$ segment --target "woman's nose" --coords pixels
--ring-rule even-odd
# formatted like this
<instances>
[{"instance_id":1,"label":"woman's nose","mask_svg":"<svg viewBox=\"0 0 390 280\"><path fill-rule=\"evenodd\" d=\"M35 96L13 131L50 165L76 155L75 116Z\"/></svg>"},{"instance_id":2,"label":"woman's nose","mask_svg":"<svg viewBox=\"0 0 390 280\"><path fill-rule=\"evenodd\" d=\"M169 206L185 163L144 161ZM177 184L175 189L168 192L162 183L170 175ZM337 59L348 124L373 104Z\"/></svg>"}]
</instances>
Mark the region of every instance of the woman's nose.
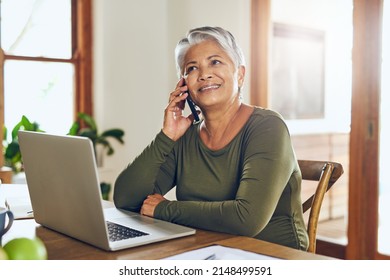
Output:
<instances>
[{"instance_id":1,"label":"woman's nose","mask_svg":"<svg viewBox=\"0 0 390 280\"><path fill-rule=\"evenodd\" d=\"M199 77L197 78L201 81L204 81L209 79L213 77L211 70L207 68L201 68L199 72Z\"/></svg>"}]
</instances>

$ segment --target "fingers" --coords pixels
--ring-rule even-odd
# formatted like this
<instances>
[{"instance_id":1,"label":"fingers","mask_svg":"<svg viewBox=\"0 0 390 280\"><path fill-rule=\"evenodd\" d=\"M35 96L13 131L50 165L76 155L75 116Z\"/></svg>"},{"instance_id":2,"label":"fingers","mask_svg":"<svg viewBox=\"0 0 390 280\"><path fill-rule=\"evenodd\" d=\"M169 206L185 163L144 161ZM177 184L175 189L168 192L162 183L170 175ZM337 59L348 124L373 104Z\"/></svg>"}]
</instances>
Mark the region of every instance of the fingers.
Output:
<instances>
[{"instance_id":1,"label":"fingers","mask_svg":"<svg viewBox=\"0 0 390 280\"><path fill-rule=\"evenodd\" d=\"M155 204L157 202L162 201L160 200L164 197L159 194L156 193L148 195L144 202L145 203L151 204Z\"/></svg>"},{"instance_id":2,"label":"fingers","mask_svg":"<svg viewBox=\"0 0 390 280\"><path fill-rule=\"evenodd\" d=\"M172 92L169 97L169 105L165 108L163 125L162 132L166 135L171 139L175 141L180 138L191 125L192 121L186 117L183 116L183 112L185 107L185 102L188 96L187 92L188 88L184 83L184 79L181 79L177 84L176 89Z\"/></svg>"},{"instance_id":3,"label":"fingers","mask_svg":"<svg viewBox=\"0 0 390 280\"><path fill-rule=\"evenodd\" d=\"M152 195L148 195L146 199L144 201L140 211L141 214L144 215L148 216L153 217L155 208L161 201L166 200L162 195L158 194L150 194Z\"/></svg>"},{"instance_id":4,"label":"fingers","mask_svg":"<svg viewBox=\"0 0 390 280\"><path fill-rule=\"evenodd\" d=\"M177 83L176 86L176 88L179 87L184 86L186 83L185 79L183 77L181 78L180 79Z\"/></svg>"},{"instance_id":5,"label":"fingers","mask_svg":"<svg viewBox=\"0 0 390 280\"><path fill-rule=\"evenodd\" d=\"M187 118L192 122L190 123L194 123L195 119L195 117L192 113L190 114L189 114ZM200 118L201 111L197 110L196 111L196 112Z\"/></svg>"},{"instance_id":6,"label":"fingers","mask_svg":"<svg viewBox=\"0 0 390 280\"><path fill-rule=\"evenodd\" d=\"M184 78L180 79L176 86L175 90L174 91L170 93L169 99L169 103L172 103L173 101L178 102L186 99L178 99L178 97L179 97L185 93L188 89L184 82ZM185 104L180 104L183 105Z\"/></svg>"},{"instance_id":7,"label":"fingers","mask_svg":"<svg viewBox=\"0 0 390 280\"><path fill-rule=\"evenodd\" d=\"M143 204L140 211L140 214L143 215L151 217L153 217L154 212L151 208L150 206Z\"/></svg>"},{"instance_id":8,"label":"fingers","mask_svg":"<svg viewBox=\"0 0 390 280\"><path fill-rule=\"evenodd\" d=\"M169 104L167 108L170 111L175 111L184 110L185 104L185 100L189 94L185 92L189 89L188 88L185 84L183 77L179 82L178 82L174 91L170 93L169 100Z\"/></svg>"},{"instance_id":9,"label":"fingers","mask_svg":"<svg viewBox=\"0 0 390 280\"><path fill-rule=\"evenodd\" d=\"M185 104L185 100L188 94L186 93L183 94L174 98L165 109L165 118L172 118L175 120L182 115L184 108Z\"/></svg>"}]
</instances>

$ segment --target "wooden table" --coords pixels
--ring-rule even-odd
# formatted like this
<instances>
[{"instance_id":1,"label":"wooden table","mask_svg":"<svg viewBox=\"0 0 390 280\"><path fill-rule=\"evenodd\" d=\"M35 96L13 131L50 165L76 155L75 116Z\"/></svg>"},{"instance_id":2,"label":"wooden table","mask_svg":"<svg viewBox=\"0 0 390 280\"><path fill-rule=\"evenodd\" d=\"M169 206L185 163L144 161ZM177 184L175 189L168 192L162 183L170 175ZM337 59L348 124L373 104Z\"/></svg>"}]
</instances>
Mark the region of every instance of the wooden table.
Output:
<instances>
[{"instance_id":1,"label":"wooden table","mask_svg":"<svg viewBox=\"0 0 390 280\"><path fill-rule=\"evenodd\" d=\"M8 233L3 236L3 244L14 238L21 237L27 237L31 238L35 236L39 237L44 243L48 252L48 258L54 260L107 260L124 259L153 260L168 257L177 254L211 245L219 245L236 248L284 259L320 259L318 260L332 259L325 256L317 255L301 251L248 237L238 236L202 230L197 230L195 235L170 240L118 251L114 252L108 252L69 237L39 225L32 219L16 220Z\"/></svg>"},{"instance_id":2,"label":"wooden table","mask_svg":"<svg viewBox=\"0 0 390 280\"><path fill-rule=\"evenodd\" d=\"M196 234L194 235L132 248L114 252L108 252L69 237L44 227L36 223L34 219L24 219L20 220L15 220L11 228L3 237L3 244L14 238L21 237L27 237L32 238L36 236L40 238L44 243L48 252L48 258L54 260L112 260L119 259L152 260L161 259L188 251L212 245L219 245L236 248L284 259L318 259L325 260L330 258L297 250L287 247L259 240L252 238L202 230L197 230ZM4 204L4 194L11 195L18 195L17 187L22 190L22 186L6 186L2 185L0 188L0 206ZM6 192L8 187L8 194Z\"/></svg>"}]
</instances>

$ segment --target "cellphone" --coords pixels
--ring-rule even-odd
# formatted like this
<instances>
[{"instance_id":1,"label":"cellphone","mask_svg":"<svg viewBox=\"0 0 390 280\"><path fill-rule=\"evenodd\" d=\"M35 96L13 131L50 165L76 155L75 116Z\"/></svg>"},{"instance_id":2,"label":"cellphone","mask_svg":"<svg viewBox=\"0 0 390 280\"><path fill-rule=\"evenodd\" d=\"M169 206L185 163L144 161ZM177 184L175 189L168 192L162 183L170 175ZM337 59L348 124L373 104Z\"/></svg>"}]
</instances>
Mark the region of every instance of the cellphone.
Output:
<instances>
[{"instance_id":1,"label":"cellphone","mask_svg":"<svg viewBox=\"0 0 390 280\"><path fill-rule=\"evenodd\" d=\"M196 124L200 122L200 119L196 109L196 105L191 98L190 95L189 91L187 91L188 95L186 100L194 118L194 122L192 123ZM184 84L185 86L185 83Z\"/></svg>"},{"instance_id":2,"label":"cellphone","mask_svg":"<svg viewBox=\"0 0 390 280\"><path fill-rule=\"evenodd\" d=\"M191 98L189 94L187 98L188 99L186 99L193 116L194 116L194 124L196 124L200 122L200 119L195 106L196 106L192 99Z\"/></svg>"}]
</instances>

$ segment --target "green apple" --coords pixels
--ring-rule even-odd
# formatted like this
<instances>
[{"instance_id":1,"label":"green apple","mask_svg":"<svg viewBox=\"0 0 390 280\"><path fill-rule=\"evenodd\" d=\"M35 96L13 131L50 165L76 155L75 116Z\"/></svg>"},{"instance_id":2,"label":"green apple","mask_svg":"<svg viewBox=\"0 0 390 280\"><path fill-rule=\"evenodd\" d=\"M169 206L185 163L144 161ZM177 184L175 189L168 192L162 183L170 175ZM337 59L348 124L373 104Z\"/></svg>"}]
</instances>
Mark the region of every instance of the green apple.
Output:
<instances>
[{"instance_id":1,"label":"green apple","mask_svg":"<svg viewBox=\"0 0 390 280\"><path fill-rule=\"evenodd\" d=\"M38 238L31 239L29 238L15 238L6 243L3 248L6 252L10 260L43 260L47 259L47 251L45 246L43 242Z\"/></svg>"},{"instance_id":2,"label":"green apple","mask_svg":"<svg viewBox=\"0 0 390 280\"><path fill-rule=\"evenodd\" d=\"M5 250L1 247L0 248L0 260L8 260L8 256Z\"/></svg>"}]
</instances>

